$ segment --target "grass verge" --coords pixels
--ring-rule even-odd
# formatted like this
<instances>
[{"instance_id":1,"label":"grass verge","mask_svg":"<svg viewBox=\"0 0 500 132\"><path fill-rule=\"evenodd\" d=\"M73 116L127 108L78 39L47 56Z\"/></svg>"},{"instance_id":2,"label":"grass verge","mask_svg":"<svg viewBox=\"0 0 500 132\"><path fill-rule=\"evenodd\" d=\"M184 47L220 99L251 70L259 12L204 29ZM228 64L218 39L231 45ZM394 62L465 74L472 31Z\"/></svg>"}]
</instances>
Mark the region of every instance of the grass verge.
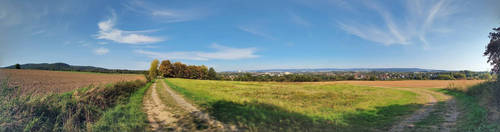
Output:
<instances>
[{"instance_id":1,"label":"grass verge","mask_svg":"<svg viewBox=\"0 0 500 132\"><path fill-rule=\"evenodd\" d=\"M143 87L138 90L132 94L127 104L120 104L109 110L105 112L100 120L95 123L92 127L92 131L145 131L147 126L147 115L143 111L143 106L142 104L145 93L151 84L150 82Z\"/></svg>"}]
</instances>

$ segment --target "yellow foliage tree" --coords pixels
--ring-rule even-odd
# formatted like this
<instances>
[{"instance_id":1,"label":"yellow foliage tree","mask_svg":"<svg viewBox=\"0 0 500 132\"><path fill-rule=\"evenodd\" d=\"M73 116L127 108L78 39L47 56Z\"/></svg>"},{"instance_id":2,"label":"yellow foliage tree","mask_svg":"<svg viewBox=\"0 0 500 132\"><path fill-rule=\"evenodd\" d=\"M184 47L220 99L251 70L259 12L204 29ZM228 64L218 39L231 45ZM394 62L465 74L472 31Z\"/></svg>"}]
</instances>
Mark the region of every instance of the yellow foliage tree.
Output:
<instances>
[{"instance_id":1,"label":"yellow foliage tree","mask_svg":"<svg viewBox=\"0 0 500 132\"><path fill-rule=\"evenodd\" d=\"M150 79L155 79L158 74L158 67L159 61L156 59L155 59L151 62L151 66L149 70L149 75Z\"/></svg>"}]
</instances>

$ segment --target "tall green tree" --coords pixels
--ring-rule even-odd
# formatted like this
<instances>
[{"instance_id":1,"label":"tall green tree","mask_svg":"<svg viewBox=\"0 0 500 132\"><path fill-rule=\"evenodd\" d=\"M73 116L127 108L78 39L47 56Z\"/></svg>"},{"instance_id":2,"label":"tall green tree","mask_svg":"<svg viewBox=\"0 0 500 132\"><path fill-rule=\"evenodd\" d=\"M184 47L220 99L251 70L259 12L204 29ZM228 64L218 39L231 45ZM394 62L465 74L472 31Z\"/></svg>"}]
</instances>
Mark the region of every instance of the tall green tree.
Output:
<instances>
[{"instance_id":1,"label":"tall green tree","mask_svg":"<svg viewBox=\"0 0 500 132\"><path fill-rule=\"evenodd\" d=\"M156 59L154 59L151 63L151 65L149 71L149 75L148 75L150 79L155 79L158 74L158 65L159 61Z\"/></svg>"},{"instance_id":2,"label":"tall green tree","mask_svg":"<svg viewBox=\"0 0 500 132\"><path fill-rule=\"evenodd\" d=\"M17 69L21 69L21 68L20 64L15 64L15 68Z\"/></svg>"},{"instance_id":3,"label":"tall green tree","mask_svg":"<svg viewBox=\"0 0 500 132\"><path fill-rule=\"evenodd\" d=\"M213 80L215 80L217 75L216 70L215 72L214 68L210 67L208 71L208 79Z\"/></svg>"},{"instance_id":4,"label":"tall green tree","mask_svg":"<svg viewBox=\"0 0 500 132\"><path fill-rule=\"evenodd\" d=\"M486 47L486 51L484 52L484 56L488 56L488 58L487 62L491 64L493 67L491 72L498 73L500 72L500 27L498 28L493 28L494 32L490 32L489 35L490 41Z\"/></svg>"}]
</instances>

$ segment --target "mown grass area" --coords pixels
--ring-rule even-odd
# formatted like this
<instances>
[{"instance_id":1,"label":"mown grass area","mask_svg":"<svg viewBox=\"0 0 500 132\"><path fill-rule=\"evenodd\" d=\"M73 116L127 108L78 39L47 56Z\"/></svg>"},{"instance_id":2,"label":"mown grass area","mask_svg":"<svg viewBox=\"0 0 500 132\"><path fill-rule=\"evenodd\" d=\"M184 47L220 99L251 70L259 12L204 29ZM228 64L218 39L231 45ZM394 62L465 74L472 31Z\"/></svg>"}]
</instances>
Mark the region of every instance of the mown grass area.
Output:
<instances>
[{"instance_id":1,"label":"mown grass area","mask_svg":"<svg viewBox=\"0 0 500 132\"><path fill-rule=\"evenodd\" d=\"M165 79L166 83L174 90L184 95L198 105L204 108L213 116L224 123L235 124L240 127L255 131L323 131L327 130L348 131L365 131L388 130L390 126L402 116L411 113L420 107L421 100L418 99L416 94L411 92L387 88L379 88L364 86L356 86L343 84L321 85L297 83L253 82L217 81L180 79Z\"/></svg>"},{"instance_id":2,"label":"mown grass area","mask_svg":"<svg viewBox=\"0 0 500 132\"><path fill-rule=\"evenodd\" d=\"M108 116L117 113L124 114L120 116L141 117L140 113L131 113L134 112L141 112L142 105L135 105L140 95L138 92L144 91L146 83L142 81L121 82L110 85L95 87L89 87L75 90L71 92L56 94L33 96L23 96L19 95L19 87L9 87L5 81L1 79L2 85L0 91L0 131L90 131L96 122L102 122L99 120L111 120L124 121L117 116ZM112 125L133 125L131 126L120 126L120 128L131 127L136 129L136 121L129 121ZM107 125L106 123L95 124L96 128L100 128ZM135 107L139 107L137 111L126 106ZM127 108L129 109L115 110L121 108ZM108 117L102 119L103 115ZM123 111L122 113L114 111ZM140 118L136 120L142 120Z\"/></svg>"}]
</instances>

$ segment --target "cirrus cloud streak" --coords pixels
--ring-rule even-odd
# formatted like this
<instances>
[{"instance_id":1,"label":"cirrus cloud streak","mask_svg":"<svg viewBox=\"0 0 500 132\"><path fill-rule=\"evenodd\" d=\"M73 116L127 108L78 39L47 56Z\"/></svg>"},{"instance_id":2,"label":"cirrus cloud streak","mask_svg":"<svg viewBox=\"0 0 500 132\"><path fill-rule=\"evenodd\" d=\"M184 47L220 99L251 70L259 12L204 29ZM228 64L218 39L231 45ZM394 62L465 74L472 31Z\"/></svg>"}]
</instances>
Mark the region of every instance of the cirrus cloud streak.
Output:
<instances>
[{"instance_id":1,"label":"cirrus cloud streak","mask_svg":"<svg viewBox=\"0 0 500 132\"><path fill-rule=\"evenodd\" d=\"M200 60L204 61L209 60L234 60L241 59L256 58L260 56L255 54L255 53L257 49L255 48L233 48L220 45L214 43L211 47L212 48L216 50L212 52L195 51L191 51L169 52L158 52L142 50L135 50L134 52L136 53L145 55L151 58L168 59L194 60Z\"/></svg>"},{"instance_id":2,"label":"cirrus cloud streak","mask_svg":"<svg viewBox=\"0 0 500 132\"><path fill-rule=\"evenodd\" d=\"M142 33L153 32L148 30L144 31L126 31L119 29L115 28L116 19L116 15L113 11L112 16L112 17L105 21L102 21L98 23L99 30L97 36L96 34L97 39L101 39L110 40L118 43L131 44L144 44L155 43L163 41L165 39L158 37L147 36L139 33Z\"/></svg>"}]
</instances>

